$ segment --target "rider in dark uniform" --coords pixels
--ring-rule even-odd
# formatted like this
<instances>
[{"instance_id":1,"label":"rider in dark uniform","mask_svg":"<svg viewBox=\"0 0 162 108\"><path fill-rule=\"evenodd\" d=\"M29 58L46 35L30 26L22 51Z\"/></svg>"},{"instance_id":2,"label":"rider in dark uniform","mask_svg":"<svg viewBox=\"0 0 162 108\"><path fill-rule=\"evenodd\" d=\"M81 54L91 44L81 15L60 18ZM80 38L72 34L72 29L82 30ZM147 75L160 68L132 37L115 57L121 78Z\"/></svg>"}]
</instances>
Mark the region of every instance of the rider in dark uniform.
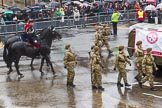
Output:
<instances>
[{"instance_id":1,"label":"rider in dark uniform","mask_svg":"<svg viewBox=\"0 0 162 108\"><path fill-rule=\"evenodd\" d=\"M29 19L28 21L24 26L24 33L21 37L21 39L25 42L27 42L37 48L41 47L40 46L38 42L38 38L35 34L35 31L33 27L34 23L34 20L33 19Z\"/></svg>"}]
</instances>

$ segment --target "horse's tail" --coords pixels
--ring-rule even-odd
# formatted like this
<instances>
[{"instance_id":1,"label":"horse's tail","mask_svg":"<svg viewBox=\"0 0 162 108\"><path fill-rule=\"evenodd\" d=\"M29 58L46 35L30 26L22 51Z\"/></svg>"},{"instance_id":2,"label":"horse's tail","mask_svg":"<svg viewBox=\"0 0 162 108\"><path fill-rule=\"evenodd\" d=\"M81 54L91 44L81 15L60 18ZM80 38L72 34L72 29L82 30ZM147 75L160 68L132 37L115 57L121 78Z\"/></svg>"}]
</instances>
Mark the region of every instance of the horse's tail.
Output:
<instances>
[{"instance_id":1,"label":"horse's tail","mask_svg":"<svg viewBox=\"0 0 162 108\"><path fill-rule=\"evenodd\" d=\"M7 58L8 52L6 43L5 42L3 53L3 59L6 64L7 62Z\"/></svg>"}]
</instances>

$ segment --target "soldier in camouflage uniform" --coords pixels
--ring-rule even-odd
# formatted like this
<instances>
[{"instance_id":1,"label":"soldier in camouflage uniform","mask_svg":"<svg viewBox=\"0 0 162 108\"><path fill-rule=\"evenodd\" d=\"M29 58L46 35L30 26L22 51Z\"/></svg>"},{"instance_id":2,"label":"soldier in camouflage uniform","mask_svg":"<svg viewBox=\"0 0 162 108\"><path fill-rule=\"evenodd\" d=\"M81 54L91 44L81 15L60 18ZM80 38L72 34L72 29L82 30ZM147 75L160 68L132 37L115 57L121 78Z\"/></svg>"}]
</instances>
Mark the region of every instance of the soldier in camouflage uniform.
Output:
<instances>
[{"instance_id":1,"label":"soldier in camouflage uniform","mask_svg":"<svg viewBox=\"0 0 162 108\"><path fill-rule=\"evenodd\" d=\"M75 85L73 84L75 73L74 69L76 66L76 56L72 51L70 46L72 45L68 44L65 46L66 51L64 57L64 65L67 70L68 74L67 72L67 86L75 87Z\"/></svg>"},{"instance_id":2,"label":"soldier in camouflage uniform","mask_svg":"<svg viewBox=\"0 0 162 108\"><path fill-rule=\"evenodd\" d=\"M152 91L158 90L154 88L154 83L153 85L154 80L153 73L154 69L157 70L158 70L158 69L154 61L154 59L152 55L151 56L152 48L148 48L146 49L147 53L144 57L144 59L142 61L142 66L143 74L144 72L146 76L139 82L141 83L139 83L141 88L142 88L142 84L146 82L147 81L149 81L151 88Z\"/></svg>"},{"instance_id":3,"label":"soldier in camouflage uniform","mask_svg":"<svg viewBox=\"0 0 162 108\"><path fill-rule=\"evenodd\" d=\"M99 53L101 57L101 51L102 43L102 39L101 35L99 31L99 30L98 26L96 29L95 38L95 45L99 47Z\"/></svg>"},{"instance_id":4,"label":"soldier in camouflage uniform","mask_svg":"<svg viewBox=\"0 0 162 108\"><path fill-rule=\"evenodd\" d=\"M137 76L134 78L138 81L142 81L141 80L143 76L142 67L142 61L144 57L144 52L142 48L142 41L139 41L136 43L137 47L135 53L135 62L138 72Z\"/></svg>"},{"instance_id":5,"label":"soldier in camouflage uniform","mask_svg":"<svg viewBox=\"0 0 162 108\"><path fill-rule=\"evenodd\" d=\"M119 72L118 75L118 79L117 86L123 87L123 84L121 84L121 79L123 78L125 85L126 86L130 86L130 84L128 84L127 79L126 67L126 63L130 64L131 65L130 61L129 60L125 54L124 51L124 46L119 46L119 50L118 48L119 52L119 53L116 57L115 61L115 65L114 70L116 70L116 68L117 68Z\"/></svg>"},{"instance_id":6,"label":"soldier in camouflage uniform","mask_svg":"<svg viewBox=\"0 0 162 108\"><path fill-rule=\"evenodd\" d=\"M94 82L95 84L94 73L92 71L92 57L95 52L94 49L95 45L91 46L91 51L89 53L90 58L90 62L91 74L91 80L92 86ZM91 87L93 88L91 89L97 89L96 85Z\"/></svg>"},{"instance_id":7,"label":"soldier in camouflage uniform","mask_svg":"<svg viewBox=\"0 0 162 108\"><path fill-rule=\"evenodd\" d=\"M102 86L102 68L101 70L102 66L101 59L99 53L98 54L99 49L98 46L95 46L94 48L94 52L92 56L92 74L93 72L92 76L93 74L92 78L92 82L93 80L92 85L92 89L94 89L98 88L98 90L100 90L104 91L104 88Z\"/></svg>"},{"instance_id":8,"label":"soldier in camouflage uniform","mask_svg":"<svg viewBox=\"0 0 162 108\"><path fill-rule=\"evenodd\" d=\"M107 30L107 26L105 25L103 25L102 33L102 37L103 43L102 45L105 45L107 49L107 51L109 52L109 56L112 52L110 49L110 47L108 41L108 36L110 35Z\"/></svg>"}]
</instances>

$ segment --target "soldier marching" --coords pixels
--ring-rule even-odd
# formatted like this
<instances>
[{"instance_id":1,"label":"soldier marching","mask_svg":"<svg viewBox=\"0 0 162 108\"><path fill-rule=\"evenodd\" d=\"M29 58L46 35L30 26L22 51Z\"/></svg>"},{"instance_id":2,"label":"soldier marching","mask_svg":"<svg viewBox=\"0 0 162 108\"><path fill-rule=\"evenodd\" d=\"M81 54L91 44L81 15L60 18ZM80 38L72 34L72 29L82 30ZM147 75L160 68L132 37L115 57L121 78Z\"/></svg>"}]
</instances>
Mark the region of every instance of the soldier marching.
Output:
<instances>
[{"instance_id":1,"label":"soldier marching","mask_svg":"<svg viewBox=\"0 0 162 108\"><path fill-rule=\"evenodd\" d=\"M89 62L90 60L91 78L92 90L99 90L104 91L104 89L102 85L102 73L103 67L101 59L102 59L102 54L101 56L102 51L102 47L105 45L107 49L109 56L112 52L112 51L108 42L108 36L110 35L108 32L106 24L105 26L104 24L101 32L99 27L96 27L95 38L94 45L92 45L91 50L89 53L89 58L90 56ZM147 49L147 54L144 54L144 51L142 47L142 41L137 41L136 45L137 47L135 51L135 65L137 69L138 73L135 77L135 78L139 83L139 84L142 89L142 84L146 82L147 81L149 81L151 88L149 88L153 91L155 91L154 84L153 85L154 80L153 75L153 70L158 70L158 69L154 61L154 59L152 55L151 54L152 49L150 48ZM119 46L118 49L119 53L117 55L115 59L114 68L115 71L118 70L117 86L119 87L123 87L125 84L125 88L126 87L132 86L128 83L127 78L126 66L128 63L131 67L131 63L130 61L126 55L124 51L124 46ZM66 51L64 57L64 65L67 70L67 86L74 87L75 87L74 82L75 73L74 68L75 68L77 63L76 60L76 54L73 53L71 49L71 45L69 44L68 43L65 47ZM121 83L121 81L123 78L124 84Z\"/></svg>"}]
</instances>

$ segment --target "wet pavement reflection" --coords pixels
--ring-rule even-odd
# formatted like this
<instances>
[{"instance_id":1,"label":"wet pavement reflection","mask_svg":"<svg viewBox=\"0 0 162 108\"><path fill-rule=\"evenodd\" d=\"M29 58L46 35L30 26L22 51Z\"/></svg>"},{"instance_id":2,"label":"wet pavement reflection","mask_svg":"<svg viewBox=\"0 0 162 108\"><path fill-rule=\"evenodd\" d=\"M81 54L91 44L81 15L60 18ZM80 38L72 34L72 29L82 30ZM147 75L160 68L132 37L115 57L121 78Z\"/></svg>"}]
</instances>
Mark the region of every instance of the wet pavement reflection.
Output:
<instances>
[{"instance_id":1,"label":"wet pavement reflection","mask_svg":"<svg viewBox=\"0 0 162 108\"><path fill-rule=\"evenodd\" d=\"M108 56L106 49L103 48L102 56L103 54L102 62L104 66L102 77L103 79L103 86L106 90L104 92L91 90L90 68L89 63L89 57L88 53L92 44L94 40L94 29L90 28L88 29L73 29L62 31L63 37L60 41L54 41L52 46L51 57L52 62L57 76L53 77L50 67L44 66L43 70L46 75L42 76L39 71L40 60L36 59L34 62L34 66L35 70L31 71L30 68L30 59L25 57L22 58L20 62L20 70L24 75L25 77L19 79L16 72L14 68L14 72L12 72L10 76L6 75L8 71L2 59L2 49L0 52L0 66L1 70L0 77L0 108L18 108L161 108L162 104L162 98L159 98L162 96L161 87L157 87L158 91L154 92L150 91L149 87L145 86L141 90L134 78L137 73L133 66L127 66L128 81L132 86L129 88L121 88L117 87L117 76L118 72L113 70L114 64L114 58L117 53L117 48L118 44L127 46L127 37L128 29L120 29L117 37L110 36L110 43L111 47L114 51L113 56ZM74 88L66 87L66 77L67 73L63 65L63 58L65 50L64 45L71 42L72 48L77 55L77 59L78 63L76 69L76 75L74 81L76 87ZM161 78L160 78L154 80L161 86L162 82ZM131 60L133 65L134 60ZM68 35L65 33L68 32Z\"/></svg>"}]
</instances>

